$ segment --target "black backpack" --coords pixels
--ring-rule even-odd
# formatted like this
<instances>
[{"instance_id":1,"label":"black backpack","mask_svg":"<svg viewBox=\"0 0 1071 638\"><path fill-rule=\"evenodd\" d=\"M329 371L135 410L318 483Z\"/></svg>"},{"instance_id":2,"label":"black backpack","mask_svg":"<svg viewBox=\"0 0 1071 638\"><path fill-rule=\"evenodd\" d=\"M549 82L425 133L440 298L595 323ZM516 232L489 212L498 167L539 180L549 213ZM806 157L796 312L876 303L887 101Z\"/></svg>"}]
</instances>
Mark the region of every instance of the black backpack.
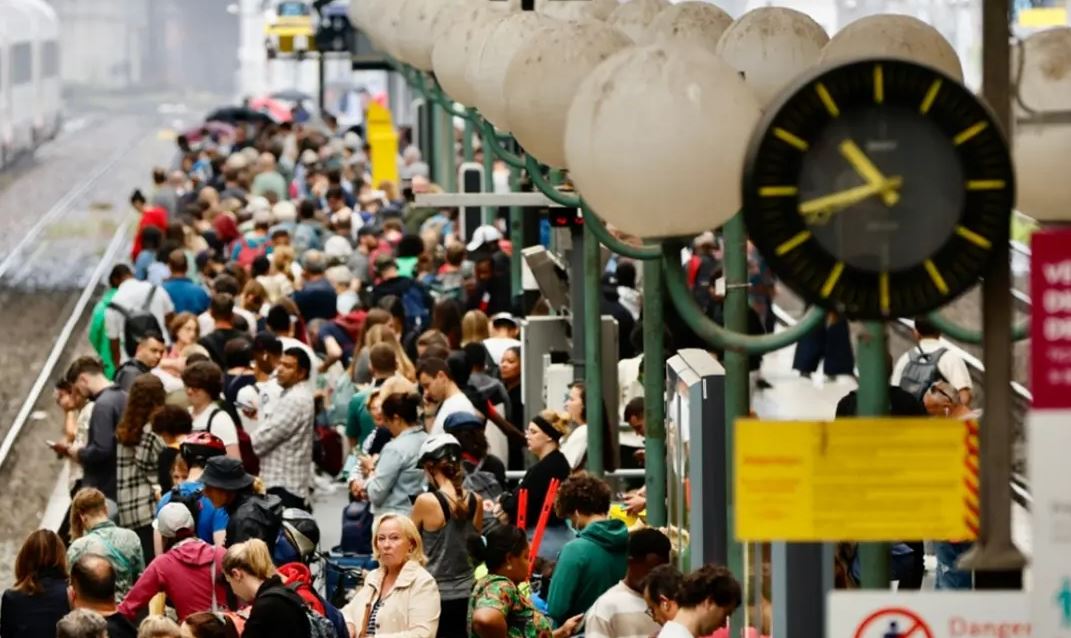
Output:
<instances>
[{"instance_id":1,"label":"black backpack","mask_svg":"<svg viewBox=\"0 0 1071 638\"><path fill-rule=\"evenodd\" d=\"M899 387L921 402L932 384L945 379L937 367L941 358L947 352L947 348L940 348L930 353L923 352L920 345L909 354L909 360L902 372Z\"/></svg>"},{"instance_id":2,"label":"black backpack","mask_svg":"<svg viewBox=\"0 0 1071 638\"><path fill-rule=\"evenodd\" d=\"M170 503L178 503L184 505L190 512L194 522L194 530L198 530L199 517L202 510L202 504L201 499L203 495L203 489L197 488L193 492L185 493L182 492L179 485L174 485L170 492Z\"/></svg>"},{"instance_id":3,"label":"black backpack","mask_svg":"<svg viewBox=\"0 0 1071 638\"><path fill-rule=\"evenodd\" d=\"M281 499L277 496L270 494L261 495L253 494L241 502L230 515L230 521L228 527L227 542L228 546L256 538L265 542L269 548L273 548L276 542L282 527L283 512L284 508Z\"/></svg>"},{"instance_id":4,"label":"black backpack","mask_svg":"<svg viewBox=\"0 0 1071 638\"><path fill-rule=\"evenodd\" d=\"M162 337L164 332L158 320L150 311L151 304L158 286L153 285L141 307L134 310L128 310L114 303L109 303L107 307L116 311L124 318L123 333L124 349L128 357L134 357L138 342L148 333L155 332Z\"/></svg>"}]
</instances>

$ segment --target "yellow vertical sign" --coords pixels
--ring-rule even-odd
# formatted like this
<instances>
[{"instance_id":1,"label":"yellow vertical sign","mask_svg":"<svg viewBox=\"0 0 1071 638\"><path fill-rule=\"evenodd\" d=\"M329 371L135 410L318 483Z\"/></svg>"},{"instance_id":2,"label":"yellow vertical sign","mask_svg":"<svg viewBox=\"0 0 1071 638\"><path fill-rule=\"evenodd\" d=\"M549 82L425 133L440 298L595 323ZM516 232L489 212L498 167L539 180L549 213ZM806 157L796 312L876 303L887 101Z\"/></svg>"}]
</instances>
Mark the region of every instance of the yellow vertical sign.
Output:
<instances>
[{"instance_id":1,"label":"yellow vertical sign","mask_svg":"<svg viewBox=\"0 0 1071 638\"><path fill-rule=\"evenodd\" d=\"M387 108L375 102L371 102L368 106L366 113L366 128L367 140L371 148L370 157L373 187L377 188L384 180L398 184L398 137L393 124L390 112Z\"/></svg>"},{"instance_id":2,"label":"yellow vertical sign","mask_svg":"<svg viewBox=\"0 0 1071 638\"><path fill-rule=\"evenodd\" d=\"M888 541L907 539L972 540L976 535L972 522L978 513L970 511L969 450L970 423L954 419L910 418L863 418L820 422L803 422L740 420L736 423L734 459L735 469L736 536L738 541L831 541L835 540Z\"/></svg>"}]
</instances>

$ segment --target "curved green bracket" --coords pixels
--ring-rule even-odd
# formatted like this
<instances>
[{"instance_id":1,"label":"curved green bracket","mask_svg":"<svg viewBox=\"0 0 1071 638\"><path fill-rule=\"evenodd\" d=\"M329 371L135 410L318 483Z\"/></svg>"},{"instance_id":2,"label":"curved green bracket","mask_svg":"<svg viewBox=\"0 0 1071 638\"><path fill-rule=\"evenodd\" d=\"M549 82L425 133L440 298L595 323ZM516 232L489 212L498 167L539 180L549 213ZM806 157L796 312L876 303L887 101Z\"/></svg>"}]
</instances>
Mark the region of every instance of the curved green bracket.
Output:
<instances>
[{"instance_id":1,"label":"curved green bracket","mask_svg":"<svg viewBox=\"0 0 1071 638\"><path fill-rule=\"evenodd\" d=\"M557 189L543 176L542 168L532 155L525 155L525 167L534 185L547 197L558 205L568 208L580 208L582 204L580 197L568 194Z\"/></svg>"},{"instance_id":2,"label":"curved green bracket","mask_svg":"<svg viewBox=\"0 0 1071 638\"><path fill-rule=\"evenodd\" d=\"M687 325L701 338L716 348L739 351L749 354L762 354L780 349L797 341L820 325L826 319L827 311L813 306L797 324L781 332L757 336L736 333L725 329L713 321L701 311L688 289L680 261L680 245L673 242L666 242L663 247L663 267L665 283L677 312Z\"/></svg>"},{"instance_id":3,"label":"curved green bracket","mask_svg":"<svg viewBox=\"0 0 1071 638\"><path fill-rule=\"evenodd\" d=\"M498 135L491 124L485 119L477 114L473 113L475 117L474 121L483 141L485 147L490 148L492 152L505 162L512 167L523 170L525 167L525 161L518 155L509 151L501 146L498 139Z\"/></svg>"},{"instance_id":4,"label":"curved green bracket","mask_svg":"<svg viewBox=\"0 0 1071 638\"><path fill-rule=\"evenodd\" d=\"M477 115L473 109L458 109L456 103L444 93L438 83L434 81L430 82L430 88L426 85L421 76L421 84L425 95L429 97L442 108L453 116L469 120Z\"/></svg>"},{"instance_id":5,"label":"curved green bracket","mask_svg":"<svg viewBox=\"0 0 1071 638\"><path fill-rule=\"evenodd\" d=\"M942 333L957 341L974 345L981 345L983 341L982 331L966 328L945 317L938 311L934 311L927 316ZM1017 342L1029 338L1029 321L1025 321L1012 327L1012 340Z\"/></svg>"},{"instance_id":6,"label":"curved green bracket","mask_svg":"<svg viewBox=\"0 0 1071 638\"><path fill-rule=\"evenodd\" d=\"M649 260L661 258L661 249L656 245L635 246L625 243L613 236L602 221L581 198L581 204L584 222L598 240L616 254L638 260Z\"/></svg>"}]
</instances>

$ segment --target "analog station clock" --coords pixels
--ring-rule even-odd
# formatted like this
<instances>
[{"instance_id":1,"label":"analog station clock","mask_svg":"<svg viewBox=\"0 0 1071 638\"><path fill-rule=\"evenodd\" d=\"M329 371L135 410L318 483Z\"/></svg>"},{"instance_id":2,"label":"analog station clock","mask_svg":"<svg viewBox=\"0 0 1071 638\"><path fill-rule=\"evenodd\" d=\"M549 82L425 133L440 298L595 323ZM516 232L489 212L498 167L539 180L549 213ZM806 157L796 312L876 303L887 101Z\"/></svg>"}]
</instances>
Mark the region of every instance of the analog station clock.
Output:
<instances>
[{"instance_id":1,"label":"analog station clock","mask_svg":"<svg viewBox=\"0 0 1071 638\"><path fill-rule=\"evenodd\" d=\"M936 309L975 284L989 264L993 247L1007 241L1014 198L1013 168L1007 143L989 109L956 80L928 67L904 61L879 58L823 68L798 83L771 106L757 128L748 151L743 182L744 215L750 237L780 279L808 301L861 320L913 315Z\"/></svg>"}]
</instances>

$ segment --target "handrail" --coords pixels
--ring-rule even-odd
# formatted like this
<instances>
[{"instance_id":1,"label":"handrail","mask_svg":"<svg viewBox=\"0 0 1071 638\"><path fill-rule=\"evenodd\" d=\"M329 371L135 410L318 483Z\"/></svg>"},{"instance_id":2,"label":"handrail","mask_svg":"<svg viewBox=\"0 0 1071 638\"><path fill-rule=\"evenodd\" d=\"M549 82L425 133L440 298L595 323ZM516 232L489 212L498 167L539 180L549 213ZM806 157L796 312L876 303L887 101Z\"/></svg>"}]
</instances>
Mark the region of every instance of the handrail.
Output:
<instances>
[{"instance_id":1,"label":"handrail","mask_svg":"<svg viewBox=\"0 0 1071 638\"><path fill-rule=\"evenodd\" d=\"M580 208L582 204L581 199L579 196L569 194L561 191L547 181L543 175L541 167L532 155L526 153L525 158L525 166L528 174L531 179L534 186L555 203L567 208Z\"/></svg>"},{"instance_id":2,"label":"handrail","mask_svg":"<svg viewBox=\"0 0 1071 638\"><path fill-rule=\"evenodd\" d=\"M484 118L474 112L475 117L474 122L480 134L486 148L490 148L493 152L497 156L512 167L523 170L525 167L525 161L518 155L502 147L499 141L498 136L492 125Z\"/></svg>"}]
</instances>

